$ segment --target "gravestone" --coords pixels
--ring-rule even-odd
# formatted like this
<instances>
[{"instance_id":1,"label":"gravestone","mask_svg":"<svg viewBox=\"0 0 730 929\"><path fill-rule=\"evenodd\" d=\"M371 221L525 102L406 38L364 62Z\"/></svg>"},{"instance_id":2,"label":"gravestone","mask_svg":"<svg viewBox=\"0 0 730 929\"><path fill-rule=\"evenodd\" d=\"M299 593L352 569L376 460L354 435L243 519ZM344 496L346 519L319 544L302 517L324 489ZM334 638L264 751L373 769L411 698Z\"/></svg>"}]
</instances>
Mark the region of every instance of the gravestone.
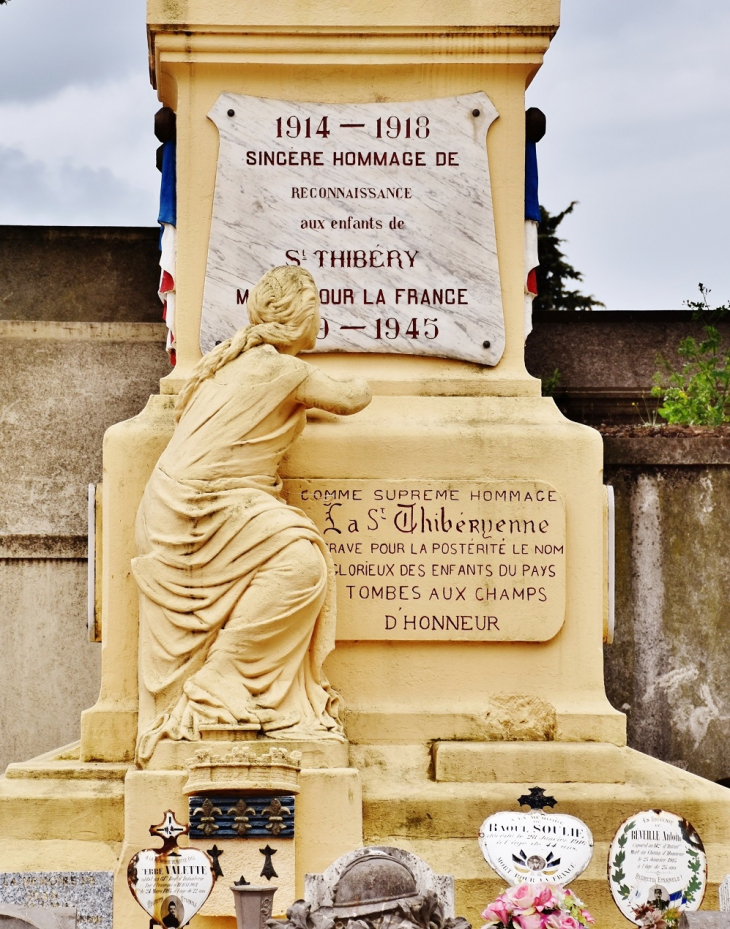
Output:
<instances>
[{"instance_id":1,"label":"gravestone","mask_svg":"<svg viewBox=\"0 0 730 929\"><path fill-rule=\"evenodd\" d=\"M414 854L399 848L380 846L372 846L353 851L337 859L322 874L306 874L304 900L313 910L336 917L338 907L347 905L341 900L347 886L347 893L361 887L363 898L377 884L384 886L397 883L404 891L401 897L392 892L390 900L374 900L375 904L389 904L396 900L423 898L432 894L447 919L455 916L454 880L452 875L437 875L427 863ZM381 911L396 908L392 906L383 906ZM350 916L359 915L351 912Z\"/></svg>"},{"instance_id":2,"label":"gravestone","mask_svg":"<svg viewBox=\"0 0 730 929\"><path fill-rule=\"evenodd\" d=\"M726 875L723 879L719 886L718 892L719 898L719 907L722 912L730 912L730 875Z\"/></svg>"},{"instance_id":3,"label":"gravestone","mask_svg":"<svg viewBox=\"0 0 730 929\"><path fill-rule=\"evenodd\" d=\"M287 911L285 920L269 920L269 929L296 929L301 926L338 925L345 929L362 929L363 924L377 926L381 929L398 926L402 929L471 929L470 923L454 914L454 884L452 876L435 874L425 861L402 849L392 847L376 846L362 848L341 857L322 873L306 875L304 899L296 902Z\"/></svg>"},{"instance_id":4,"label":"gravestone","mask_svg":"<svg viewBox=\"0 0 730 929\"><path fill-rule=\"evenodd\" d=\"M0 904L0 929L78 929L76 907L59 907L51 909L46 908L17 906L10 904Z\"/></svg>"},{"instance_id":5,"label":"gravestone","mask_svg":"<svg viewBox=\"0 0 730 929\"><path fill-rule=\"evenodd\" d=\"M0 914L9 907L21 908L28 911L29 915L46 914L48 920L57 919L54 911L58 910L59 929L65 929L69 926L77 926L81 929L112 929L113 899L113 872L85 871L38 871L34 872L0 872ZM54 923L48 922L48 929L52 927ZM74 922L70 922L73 913Z\"/></svg>"},{"instance_id":6,"label":"gravestone","mask_svg":"<svg viewBox=\"0 0 730 929\"><path fill-rule=\"evenodd\" d=\"M702 912L688 912L686 911L681 914L678 925L678 929L728 929L730 926L730 916L725 912L710 911Z\"/></svg>"}]
</instances>

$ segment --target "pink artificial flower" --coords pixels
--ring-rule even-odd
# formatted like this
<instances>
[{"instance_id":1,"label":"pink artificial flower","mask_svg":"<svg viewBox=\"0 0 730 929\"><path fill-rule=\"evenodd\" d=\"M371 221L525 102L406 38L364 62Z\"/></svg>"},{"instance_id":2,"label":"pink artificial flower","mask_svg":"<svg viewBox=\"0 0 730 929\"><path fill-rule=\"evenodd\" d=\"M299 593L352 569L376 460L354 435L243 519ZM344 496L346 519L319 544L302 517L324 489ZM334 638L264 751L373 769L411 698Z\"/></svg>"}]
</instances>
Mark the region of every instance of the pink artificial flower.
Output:
<instances>
[{"instance_id":1,"label":"pink artificial flower","mask_svg":"<svg viewBox=\"0 0 730 929\"><path fill-rule=\"evenodd\" d=\"M522 883L508 889L504 894L514 906L516 911L524 913L530 912L534 912L534 901L537 889L539 885L531 885L526 883Z\"/></svg>"},{"instance_id":2,"label":"pink artificial flower","mask_svg":"<svg viewBox=\"0 0 730 929\"><path fill-rule=\"evenodd\" d=\"M542 915L534 911L533 913L529 913L516 914L513 918L515 925L521 929L542 929L543 921Z\"/></svg>"},{"instance_id":3,"label":"pink artificial flower","mask_svg":"<svg viewBox=\"0 0 730 929\"><path fill-rule=\"evenodd\" d=\"M489 924L496 923L501 923L506 927L509 921L509 912L505 903L501 896L488 905L481 915Z\"/></svg>"},{"instance_id":4,"label":"pink artificial flower","mask_svg":"<svg viewBox=\"0 0 730 929\"><path fill-rule=\"evenodd\" d=\"M562 917L560 925L560 929L581 929L579 922L575 918L571 916L567 915Z\"/></svg>"},{"instance_id":5,"label":"pink artificial flower","mask_svg":"<svg viewBox=\"0 0 730 929\"><path fill-rule=\"evenodd\" d=\"M541 884L536 887L536 893L534 897L534 905L536 910L543 912L546 910L554 909L560 905L553 892L553 887L548 884Z\"/></svg>"},{"instance_id":6,"label":"pink artificial flower","mask_svg":"<svg viewBox=\"0 0 730 929\"><path fill-rule=\"evenodd\" d=\"M543 925L543 929L560 929L561 925L562 916L559 911L555 911L543 916L544 921Z\"/></svg>"},{"instance_id":7,"label":"pink artificial flower","mask_svg":"<svg viewBox=\"0 0 730 929\"><path fill-rule=\"evenodd\" d=\"M595 920L592 916L589 911L585 909L581 909L581 915L585 922L589 924L594 924Z\"/></svg>"}]
</instances>

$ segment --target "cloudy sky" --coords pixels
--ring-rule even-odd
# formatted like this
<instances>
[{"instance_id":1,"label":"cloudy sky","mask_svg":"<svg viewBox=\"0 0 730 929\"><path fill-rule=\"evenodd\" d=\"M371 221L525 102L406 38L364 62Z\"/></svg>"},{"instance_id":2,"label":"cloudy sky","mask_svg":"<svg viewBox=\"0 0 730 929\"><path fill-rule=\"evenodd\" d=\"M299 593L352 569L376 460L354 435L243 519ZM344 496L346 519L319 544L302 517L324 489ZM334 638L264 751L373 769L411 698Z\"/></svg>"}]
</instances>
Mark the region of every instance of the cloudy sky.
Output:
<instances>
[{"instance_id":1,"label":"cloudy sky","mask_svg":"<svg viewBox=\"0 0 730 929\"><path fill-rule=\"evenodd\" d=\"M539 146L542 203L553 213L578 200L576 210L561 226L568 258L584 275L583 289L604 301L609 309L681 308L684 299L693 297L699 280L711 288L718 303L730 299L730 186L727 181L730 157L730 5L722 0L563 0L561 28L528 95L528 105L540 106L548 116L548 133ZM143 0L125 0L116 4L90 0L11 0L0 8L0 224L151 225L155 222L157 183L152 116L159 105L148 83Z\"/></svg>"}]
</instances>

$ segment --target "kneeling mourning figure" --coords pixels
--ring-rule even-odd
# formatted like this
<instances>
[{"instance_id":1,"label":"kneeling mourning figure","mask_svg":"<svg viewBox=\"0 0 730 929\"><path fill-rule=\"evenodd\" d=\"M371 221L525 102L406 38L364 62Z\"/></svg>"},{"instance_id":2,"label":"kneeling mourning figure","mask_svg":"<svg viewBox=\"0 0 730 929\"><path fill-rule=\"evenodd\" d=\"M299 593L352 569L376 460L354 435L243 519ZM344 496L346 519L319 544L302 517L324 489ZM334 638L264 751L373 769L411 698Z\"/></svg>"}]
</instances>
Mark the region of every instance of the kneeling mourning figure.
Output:
<instances>
[{"instance_id":1,"label":"kneeling mourning figure","mask_svg":"<svg viewBox=\"0 0 730 929\"><path fill-rule=\"evenodd\" d=\"M198 741L205 725L243 725L271 738L344 738L338 714L339 698L325 677L322 665L335 643L334 567L319 530L303 512L285 503L278 469L281 459L304 429L307 409L315 408L345 416L363 409L372 398L367 383L356 378L334 380L295 355L314 348L320 324L318 291L309 272L288 265L268 272L251 292L247 306L252 323L202 358L178 396L176 430L149 479L136 520L137 556L131 565L140 591L140 724L136 760L146 765L160 739Z\"/></svg>"},{"instance_id":2,"label":"kneeling mourning figure","mask_svg":"<svg viewBox=\"0 0 730 929\"><path fill-rule=\"evenodd\" d=\"M285 920L269 919L267 929L472 929L464 918L454 916L454 880L452 876L435 875L424 861L401 849L385 847L369 847L349 853L336 861L321 875L306 875L305 900L298 900L288 909Z\"/></svg>"}]
</instances>

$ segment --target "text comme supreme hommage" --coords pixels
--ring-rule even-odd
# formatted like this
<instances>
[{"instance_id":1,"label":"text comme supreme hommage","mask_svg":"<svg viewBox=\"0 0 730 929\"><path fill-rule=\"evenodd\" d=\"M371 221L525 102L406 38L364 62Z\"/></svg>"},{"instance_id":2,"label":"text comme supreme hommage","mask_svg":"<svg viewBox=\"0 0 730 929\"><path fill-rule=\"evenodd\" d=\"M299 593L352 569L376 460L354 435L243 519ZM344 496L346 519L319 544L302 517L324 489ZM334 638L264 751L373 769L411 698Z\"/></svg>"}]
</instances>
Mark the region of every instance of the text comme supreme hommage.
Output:
<instances>
[{"instance_id":1,"label":"text comme supreme hommage","mask_svg":"<svg viewBox=\"0 0 730 929\"><path fill-rule=\"evenodd\" d=\"M433 490L400 488L391 490L374 490L372 498L373 503L386 502L395 503L395 509L372 505L366 512L364 529L372 532L382 528L385 521L401 534L420 535L435 533L477 535L486 540L496 535L544 535L550 531L550 521L546 519L495 515L494 517L470 514L445 505L431 509L416 501L429 502L443 500L460 503L458 489ZM362 490L354 489L316 489L312 491L304 487L301 492L301 500L322 500L327 512L327 525L324 530L326 536L329 530L340 534L341 530L337 525L337 509L343 506L343 501L363 502ZM525 491L521 490L481 490L470 494L473 502L501 504L533 502L558 503L558 497L554 490ZM347 530L351 533L360 531L359 523L351 517Z\"/></svg>"}]
</instances>

